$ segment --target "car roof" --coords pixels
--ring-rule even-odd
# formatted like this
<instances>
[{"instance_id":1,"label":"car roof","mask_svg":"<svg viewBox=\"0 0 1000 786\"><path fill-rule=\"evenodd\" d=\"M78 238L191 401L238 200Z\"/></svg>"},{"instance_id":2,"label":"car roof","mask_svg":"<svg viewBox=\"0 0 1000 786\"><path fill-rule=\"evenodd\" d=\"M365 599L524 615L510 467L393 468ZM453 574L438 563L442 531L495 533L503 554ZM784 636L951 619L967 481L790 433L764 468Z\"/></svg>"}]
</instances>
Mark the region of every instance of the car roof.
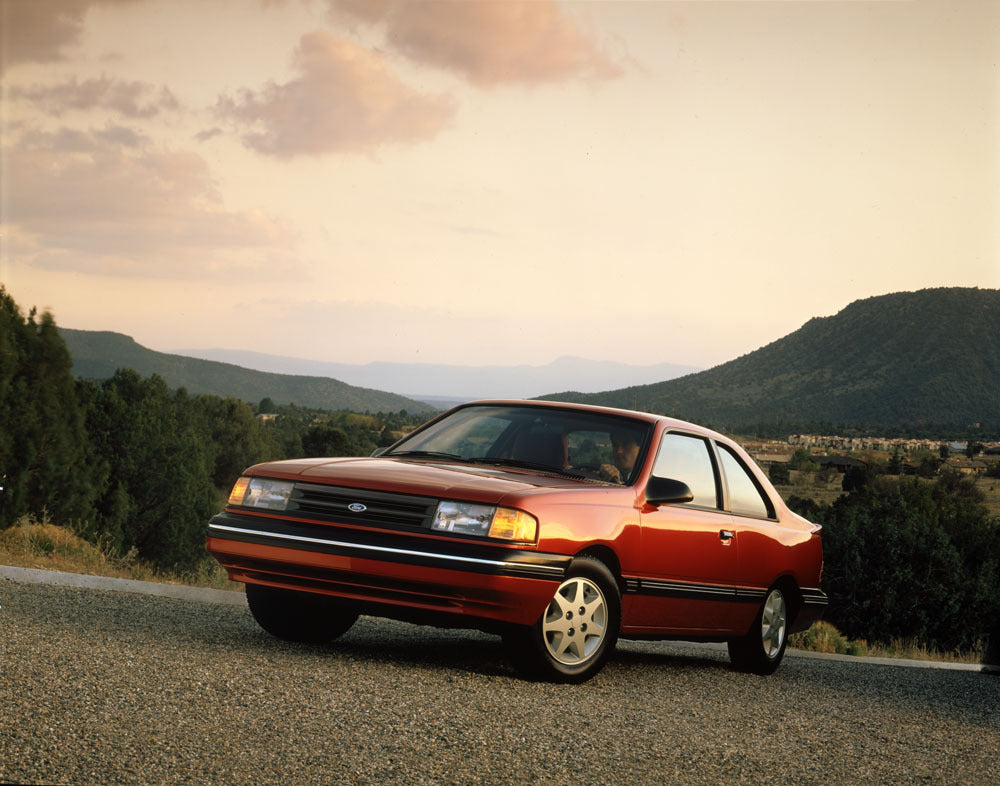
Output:
<instances>
[{"instance_id":1,"label":"car roof","mask_svg":"<svg viewBox=\"0 0 1000 786\"><path fill-rule=\"evenodd\" d=\"M668 416L633 410L569 402L527 399L492 399L471 401L462 404L454 409L472 406L534 406L620 416L641 420L654 424L663 424L666 429L675 429L695 432L702 435L731 442L729 438L703 426Z\"/></svg>"}]
</instances>

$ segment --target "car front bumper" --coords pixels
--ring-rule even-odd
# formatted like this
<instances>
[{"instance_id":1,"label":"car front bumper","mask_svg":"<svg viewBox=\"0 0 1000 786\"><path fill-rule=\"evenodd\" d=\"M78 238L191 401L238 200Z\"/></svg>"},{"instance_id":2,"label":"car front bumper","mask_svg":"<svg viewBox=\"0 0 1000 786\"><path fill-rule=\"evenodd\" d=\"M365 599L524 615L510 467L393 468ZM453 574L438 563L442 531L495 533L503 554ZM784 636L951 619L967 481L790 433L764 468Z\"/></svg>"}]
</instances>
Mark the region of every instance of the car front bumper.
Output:
<instances>
[{"instance_id":1,"label":"car front bumper","mask_svg":"<svg viewBox=\"0 0 1000 786\"><path fill-rule=\"evenodd\" d=\"M321 593L391 608L444 615L457 624L472 624L476 620L525 625L533 623L549 603L571 560L570 556L447 539L429 534L413 534L346 527L285 518L226 512L213 517L208 527L207 548L233 580Z\"/></svg>"}]
</instances>

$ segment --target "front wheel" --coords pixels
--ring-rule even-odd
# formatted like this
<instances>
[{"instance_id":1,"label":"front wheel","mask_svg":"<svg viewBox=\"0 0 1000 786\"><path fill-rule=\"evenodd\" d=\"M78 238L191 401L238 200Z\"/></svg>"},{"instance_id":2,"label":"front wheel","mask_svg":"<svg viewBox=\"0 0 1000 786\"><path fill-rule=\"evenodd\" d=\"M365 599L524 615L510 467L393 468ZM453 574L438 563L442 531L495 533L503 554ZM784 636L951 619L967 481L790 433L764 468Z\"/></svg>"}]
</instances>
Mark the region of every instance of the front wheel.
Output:
<instances>
[{"instance_id":1,"label":"front wheel","mask_svg":"<svg viewBox=\"0 0 1000 786\"><path fill-rule=\"evenodd\" d=\"M270 634L287 641L316 644L328 643L346 632L354 623L359 615L355 604L324 595L254 584L246 584L246 593L248 604L253 616L259 625Z\"/></svg>"},{"instance_id":2,"label":"front wheel","mask_svg":"<svg viewBox=\"0 0 1000 786\"><path fill-rule=\"evenodd\" d=\"M772 588L769 593L755 620L750 632L745 636L728 642L730 659L737 670L764 675L772 674L778 667L783 657L787 643L787 626L788 608L785 596L780 588Z\"/></svg>"},{"instance_id":3,"label":"front wheel","mask_svg":"<svg viewBox=\"0 0 1000 786\"><path fill-rule=\"evenodd\" d=\"M582 556L574 561L565 580L560 583L546 609L533 625L514 628L504 635L505 644L516 667L529 678L560 682L579 683L588 680L600 670L616 645L621 617L621 600L617 584L609 569L600 560Z\"/></svg>"}]
</instances>

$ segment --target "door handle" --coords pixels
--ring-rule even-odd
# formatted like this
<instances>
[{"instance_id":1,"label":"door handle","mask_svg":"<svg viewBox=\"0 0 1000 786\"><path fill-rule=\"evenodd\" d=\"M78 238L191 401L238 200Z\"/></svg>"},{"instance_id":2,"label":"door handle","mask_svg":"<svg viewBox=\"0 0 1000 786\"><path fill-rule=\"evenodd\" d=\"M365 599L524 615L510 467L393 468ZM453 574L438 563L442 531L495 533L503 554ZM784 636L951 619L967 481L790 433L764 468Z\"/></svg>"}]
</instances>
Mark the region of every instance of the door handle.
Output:
<instances>
[{"instance_id":1,"label":"door handle","mask_svg":"<svg viewBox=\"0 0 1000 786\"><path fill-rule=\"evenodd\" d=\"M719 534L722 541L728 541L732 540L735 536L735 532L728 530L721 530Z\"/></svg>"}]
</instances>

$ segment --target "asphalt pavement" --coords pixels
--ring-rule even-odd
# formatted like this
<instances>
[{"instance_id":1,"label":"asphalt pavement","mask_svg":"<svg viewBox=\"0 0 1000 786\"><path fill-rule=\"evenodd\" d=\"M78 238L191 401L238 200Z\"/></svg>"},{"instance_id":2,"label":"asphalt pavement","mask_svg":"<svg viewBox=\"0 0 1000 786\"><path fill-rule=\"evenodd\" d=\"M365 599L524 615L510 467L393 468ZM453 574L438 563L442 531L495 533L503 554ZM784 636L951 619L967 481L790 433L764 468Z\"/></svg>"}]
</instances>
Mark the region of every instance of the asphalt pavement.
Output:
<instances>
[{"instance_id":1,"label":"asphalt pavement","mask_svg":"<svg viewBox=\"0 0 1000 786\"><path fill-rule=\"evenodd\" d=\"M865 659L833 659L791 651L776 674L762 678L733 671L719 648L673 643L624 642L603 672L582 686L526 683L506 664L497 638L474 632L441 630L363 617L337 644L311 648L279 641L258 630L239 593L128 585L59 576L15 573L0 568L0 782L61 783L681 783L932 783L995 784L1000 778L1000 678L970 668L899 668Z\"/></svg>"}]
</instances>

